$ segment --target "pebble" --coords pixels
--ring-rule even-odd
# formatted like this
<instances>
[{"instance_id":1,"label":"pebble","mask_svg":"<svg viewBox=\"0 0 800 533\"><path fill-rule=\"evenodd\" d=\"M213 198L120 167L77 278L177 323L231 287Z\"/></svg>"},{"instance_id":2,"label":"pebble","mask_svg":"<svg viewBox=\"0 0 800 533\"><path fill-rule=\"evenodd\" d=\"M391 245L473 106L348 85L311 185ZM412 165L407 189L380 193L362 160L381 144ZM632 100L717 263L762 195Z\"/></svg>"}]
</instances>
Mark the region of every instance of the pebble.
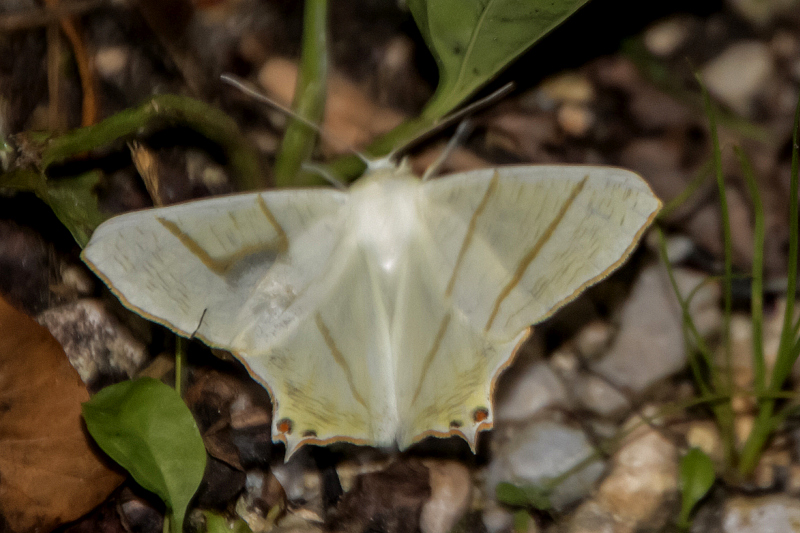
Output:
<instances>
[{"instance_id":1,"label":"pebble","mask_svg":"<svg viewBox=\"0 0 800 533\"><path fill-rule=\"evenodd\" d=\"M587 501L577 508L567 521L565 529L566 533L620 533L622 532L608 510L604 508L596 501Z\"/></svg>"},{"instance_id":2,"label":"pebble","mask_svg":"<svg viewBox=\"0 0 800 533\"><path fill-rule=\"evenodd\" d=\"M610 472L601 483L593 499L582 504L570 519L566 530L570 533L602 531L617 533L631 533L642 530L658 530L672 517L666 510L666 502L677 497L678 485L678 456L676 446L657 431L645 425L638 428L629 435L610 461ZM642 422L634 417L629 423L636 424Z\"/></svg>"},{"instance_id":3,"label":"pebble","mask_svg":"<svg viewBox=\"0 0 800 533\"><path fill-rule=\"evenodd\" d=\"M666 251L667 261L671 264L676 264L681 263L691 256L697 250L694 241L686 235L675 234L667 237L666 242ZM658 250L658 239L653 239L652 250ZM650 238L658 236L652 232L648 236L648 244L651 244Z\"/></svg>"},{"instance_id":4,"label":"pebble","mask_svg":"<svg viewBox=\"0 0 800 533\"><path fill-rule=\"evenodd\" d=\"M691 422L685 434L686 443L689 448L698 448L709 456L715 463L720 464L724 461L724 452L718 429L714 422L703 420Z\"/></svg>"},{"instance_id":5,"label":"pebble","mask_svg":"<svg viewBox=\"0 0 800 533\"><path fill-rule=\"evenodd\" d=\"M431 494L428 501L423 505L420 518L420 527L421 533L448 533L468 509L472 495L472 485L470 471L462 464L455 461L426 460L422 462L429 469Z\"/></svg>"},{"instance_id":6,"label":"pebble","mask_svg":"<svg viewBox=\"0 0 800 533\"><path fill-rule=\"evenodd\" d=\"M567 473L571 469L593 456L594 450L583 430L546 418L531 421L505 436L505 441L499 443L494 453L494 459L489 465L486 485L488 494L494 494L498 483L505 481L517 484L525 484L543 487L547 481ZM599 459L591 461L552 488L549 501L557 511L586 496L603 473L603 463Z\"/></svg>"},{"instance_id":7,"label":"pebble","mask_svg":"<svg viewBox=\"0 0 800 533\"><path fill-rule=\"evenodd\" d=\"M512 512L506 507L492 499L488 499L485 503L481 516L483 524L486 529L487 533L504 533L513 530L514 522L514 517Z\"/></svg>"},{"instance_id":8,"label":"pebble","mask_svg":"<svg viewBox=\"0 0 800 533\"><path fill-rule=\"evenodd\" d=\"M593 374L583 374L578 380L575 387L577 397L583 408L600 416L605 417L612 417L620 414L630 409L631 405L628 399L616 388L603 379Z\"/></svg>"},{"instance_id":9,"label":"pebble","mask_svg":"<svg viewBox=\"0 0 800 533\"><path fill-rule=\"evenodd\" d=\"M686 356L683 338L681 312L671 287L664 266L653 265L644 269L634 283L631 293L620 313L620 329L605 356L592 366L593 370L621 388L637 393L642 392L655 383L683 369L686 363ZM717 285L706 283L696 292L689 308L701 334L707 334L716 329L721 321L721 313L717 305L719 290ZM673 270L681 293L685 296L706 278L702 275L685 269L677 268Z\"/></svg>"},{"instance_id":10,"label":"pebble","mask_svg":"<svg viewBox=\"0 0 800 533\"><path fill-rule=\"evenodd\" d=\"M586 76L578 72L567 72L545 79L538 89L547 99L557 103L564 103L587 104L595 98L595 92L591 82Z\"/></svg>"},{"instance_id":11,"label":"pebble","mask_svg":"<svg viewBox=\"0 0 800 533\"><path fill-rule=\"evenodd\" d=\"M759 41L749 40L738 42L730 46L702 68L703 79L710 93L741 115L749 116L754 99L764 88L775 72L775 67L773 57L768 45Z\"/></svg>"},{"instance_id":12,"label":"pebble","mask_svg":"<svg viewBox=\"0 0 800 533\"><path fill-rule=\"evenodd\" d=\"M64 305L46 310L37 316L37 321L48 329L59 342L83 381L92 391L96 385L132 378L147 360L147 350L144 344L133 338L129 331L110 313L100 301L93 299L81 299Z\"/></svg>"},{"instance_id":13,"label":"pebble","mask_svg":"<svg viewBox=\"0 0 800 533\"><path fill-rule=\"evenodd\" d=\"M650 53L659 57L669 57L685 44L690 34L692 20L684 16L675 16L655 23L644 31L643 39L645 46Z\"/></svg>"},{"instance_id":14,"label":"pebble","mask_svg":"<svg viewBox=\"0 0 800 533\"><path fill-rule=\"evenodd\" d=\"M94 58L94 65L99 76L105 79L111 79L121 74L128 61L130 50L124 46L106 46L98 50Z\"/></svg>"},{"instance_id":15,"label":"pebble","mask_svg":"<svg viewBox=\"0 0 800 533\"><path fill-rule=\"evenodd\" d=\"M612 338L613 334L613 329L607 322L600 320L594 320L582 327L576 335L574 341L576 349L583 358L588 359L593 359L599 355L608 344Z\"/></svg>"},{"instance_id":16,"label":"pebble","mask_svg":"<svg viewBox=\"0 0 800 533\"><path fill-rule=\"evenodd\" d=\"M586 105L577 103L565 103L559 107L557 114L557 121L562 130L567 134L573 137L584 137L590 130L595 122L595 117L593 112Z\"/></svg>"},{"instance_id":17,"label":"pebble","mask_svg":"<svg viewBox=\"0 0 800 533\"><path fill-rule=\"evenodd\" d=\"M537 361L527 365L515 363L513 372L509 372L502 382L502 388L498 385L495 401L495 417L497 422L523 421L528 419L544 408L555 405L563 405L567 400L567 392L564 385L552 369L544 361Z\"/></svg>"},{"instance_id":18,"label":"pebble","mask_svg":"<svg viewBox=\"0 0 800 533\"><path fill-rule=\"evenodd\" d=\"M766 26L782 13L789 13L793 10L797 10L797 4L795 0L728 0L727 4L729 4L736 13L747 21L756 26Z\"/></svg>"},{"instance_id":19,"label":"pebble","mask_svg":"<svg viewBox=\"0 0 800 533\"><path fill-rule=\"evenodd\" d=\"M785 533L800 532L800 500L784 495L770 495L761 497L751 497L741 496L730 498L724 505L720 521L723 533ZM696 533L700 533L699 529Z\"/></svg>"}]
</instances>

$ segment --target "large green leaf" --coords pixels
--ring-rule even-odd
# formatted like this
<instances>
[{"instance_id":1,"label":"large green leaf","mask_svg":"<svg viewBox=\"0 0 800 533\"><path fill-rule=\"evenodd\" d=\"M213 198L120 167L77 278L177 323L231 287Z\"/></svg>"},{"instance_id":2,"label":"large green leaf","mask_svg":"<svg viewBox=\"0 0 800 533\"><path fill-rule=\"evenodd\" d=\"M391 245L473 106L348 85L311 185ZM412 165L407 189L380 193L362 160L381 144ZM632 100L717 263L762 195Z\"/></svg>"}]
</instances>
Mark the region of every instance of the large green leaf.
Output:
<instances>
[{"instance_id":1,"label":"large green leaf","mask_svg":"<svg viewBox=\"0 0 800 533\"><path fill-rule=\"evenodd\" d=\"M170 529L172 533L181 533L186 509L203 476L206 460L206 452L196 423L185 403L172 388L152 378L141 378L134 381L127 381L105 388L83 405L83 415L91 435L108 455L126 469L142 487L156 494L164 501L171 516Z\"/></svg>"},{"instance_id":2,"label":"large green leaf","mask_svg":"<svg viewBox=\"0 0 800 533\"><path fill-rule=\"evenodd\" d=\"M408 4L422 35L435 58L439 68L439 86L423 112L423 116L431 118L443 117L499 73L505 67L584 4L588 0L409 0Z\"/></svg>"}]
</instances>

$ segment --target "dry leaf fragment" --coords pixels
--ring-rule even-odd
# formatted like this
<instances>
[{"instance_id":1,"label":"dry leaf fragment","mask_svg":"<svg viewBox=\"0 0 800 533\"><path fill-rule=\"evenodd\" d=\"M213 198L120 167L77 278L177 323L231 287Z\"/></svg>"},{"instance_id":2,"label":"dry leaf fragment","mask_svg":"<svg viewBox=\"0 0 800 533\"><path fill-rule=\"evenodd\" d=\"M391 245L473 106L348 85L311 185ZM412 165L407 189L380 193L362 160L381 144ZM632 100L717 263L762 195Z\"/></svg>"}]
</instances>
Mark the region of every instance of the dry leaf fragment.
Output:
<instances>
[{"instance_id":1,"label":"dry leaf fragment","mask_svg":"<svg viewBox=\"0 0 800 533\"><path fill-rule=\"evenodd\" d=\"M110 469L98 455L84 430L81 418L81 403L89 399L88 392L58 343L45 328L11 306L0 296L0 529L10 532L48 531L61 524L78 518L102 502L124 479L120 474Z\"/></svg>"}]
</instances>

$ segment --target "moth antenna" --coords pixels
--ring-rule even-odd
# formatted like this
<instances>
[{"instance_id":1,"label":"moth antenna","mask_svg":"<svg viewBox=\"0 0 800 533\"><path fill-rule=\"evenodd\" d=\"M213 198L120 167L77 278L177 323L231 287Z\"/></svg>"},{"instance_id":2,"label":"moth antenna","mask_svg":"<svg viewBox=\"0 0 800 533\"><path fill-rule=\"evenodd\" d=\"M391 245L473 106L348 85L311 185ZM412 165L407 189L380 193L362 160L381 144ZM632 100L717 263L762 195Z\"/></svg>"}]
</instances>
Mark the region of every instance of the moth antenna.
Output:
<instances>
[{"instance_id":1,"label":"moth antenna","mask_svg":"<svg viewBox=\"0 0 800 533\"><path fill-rule=\"evenodd\" d=\"M303 170L317 174L330 184L336 188L345 191L348 189L347 185L322 166L311 163L304 163L300 166Z\"/></svg>"},{"instance_id":2,"label":"moth antenna","mask_svg":"<svg viewBox=\"0 0 800 533\"><path fill-rule=\"evenodd\" d=\"M245 94L280 111L286 115L295 119L314 130L329 143L339 149L351 153L359 158L365 165L369 166L370 162L368 158L351 147L345 145L328 133L316 123L298 114L289 108L260 92L243 80L231 74L220 74L220 79L224 82L238 89Z\"/></svg>"},{"instance_id":3,"label":"moth antenna","mask_svg":"<svg viewBox=\"0 0 800 533\"><path fill-rule=\"evenodd\" d=\"M454 124L503 98L509 94L514 90L515 86L514 82L509 82L490 94L455 112L443 118L429 129L421 133L415 138L410 140L400 147L391 152L390 156L394 156L399 152L404 152L435 135Z\"/></svg>"},{"instance_id":4,"label":"moth antenna","mask_svg":"<svg viewBox=\"0 0 800 533\"><path fill-rule=\"evenodd\" d=\"M437 158L426 170L422 177L422 181L427 181L437 173L445 162L458 146L461 145L472 132L474 128L474 122L470 119L464 119L459 124L454 134L448 142L444 149Z\"/></svg>"}]
</instances>

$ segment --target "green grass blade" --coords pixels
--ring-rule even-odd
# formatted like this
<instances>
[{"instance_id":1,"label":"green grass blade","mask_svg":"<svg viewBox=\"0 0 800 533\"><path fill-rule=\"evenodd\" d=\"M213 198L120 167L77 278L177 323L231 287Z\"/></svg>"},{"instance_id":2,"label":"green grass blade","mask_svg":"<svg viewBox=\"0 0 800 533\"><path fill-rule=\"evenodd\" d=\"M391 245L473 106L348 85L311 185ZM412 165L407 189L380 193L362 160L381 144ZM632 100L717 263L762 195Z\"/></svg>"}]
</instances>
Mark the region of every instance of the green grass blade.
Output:
<instances>
[{"instance_id":1,"label":"green grass blade","mask_svg":"<svg viewBox=\"0 0 800 533\"><path fill-rule=\"evenodd\" d=\"M680 291L671 266L668 261L665 236L661 228L656 228L659 238L659 246L661 257L665 264L671 286L681 309L682 317L682 324L684 331L684 338L686 342L687 358L694 378L704 397L712 394L711 387L706 381L703 369L700 365L698 359L694 354L696 352L700 354L706 367L710 369L713 364L713 356L705 341L694 323L690 313L688 300L684 298ZM690 333L694 346L689 340Z\"/></svg>"},{"instance_id":2,"label":"green grass blade","mask_svg":"<svg viewBox=\"0 0 800 533\"><path fill-rule=\"evenodd\" d=\"M701 77L696 75L700 85L706 114L709 121L709 126L712 144L713 158L717 184L720 197L721 219L723 234L724 258L724 279L723 284L724 312L723 335L726 366L724 376L718 376L718 387L722 387L729 391L733 390L732 359L732 354L730 330L730 325L732 310L732 283L733 275L731 227L721 157L721 153L714 109L710 97Z\"/></svg>"},{"instance_id":3,"label":"green grass blade","mask_svg":"<svg viewBox=\"0 0 800 533\"><path fill-rule=\"evenodd\" d=\"M763 345L763 258L765 231L765 223L763 206L752 166L746 154L737 146L734 150L738 158L753 202L754 222L754 255L752 269L751 310L753 348L752 356L756 394L760 399L766 388L766 375Z\"/></svg>"},{"instance_id":4,"label":"green grass blade","mask_svg":"<svg viewBox=\"0 0 800 533\"><path fill-rule=\"evenodd\" d=\"M797 282L798 255L798 166L798 138L800 127L800 98L795 113L792 140L792 153L790 187L790 204L789 225L790 231L787 273L787 295L785 312L778 352L767 392L769 396L781 390L800 352L793 321ZM749 475L756 467L762 450L774 430L773 414L775 402L772 398L759 403L759 411L750 434L743 448L739 468L741 475Z\"/></svg>"},{"instance_id":5,"label":"green grass blade","mask_svg":"<svg viewBox=\"0 0 800 533\"><path fill-rule=\"evenodd\" d=\"M800 128L800 100L798 100L794 121L792 144L791 175L790 182L790 211L789 222L790 234L787 273L787 298L782 333L778 352L779 356L774 367L770 384L770 390L776 391L782 388L796 360L797 354L791 347L795 344L795 338L793 325L794 317L794 305L797 287L798 249L798 177L799 165L798 160ZM786 352L786 357L780 357Z\"/></svg>"},{"instance_id":6,"label":"green grass blade","mask_svg":"<svg viewBox=\"0 0 800 533\"><path fill-rule=\"evenodd\" d=\"M713 168L713 160L710 160L703 164L699 171L695 175L687 186L676 196L662 207L657 216L657 220L665 220L678 208L686 202L689 198L693 196L705 182Z\"/></svg>"}]
</instances>

